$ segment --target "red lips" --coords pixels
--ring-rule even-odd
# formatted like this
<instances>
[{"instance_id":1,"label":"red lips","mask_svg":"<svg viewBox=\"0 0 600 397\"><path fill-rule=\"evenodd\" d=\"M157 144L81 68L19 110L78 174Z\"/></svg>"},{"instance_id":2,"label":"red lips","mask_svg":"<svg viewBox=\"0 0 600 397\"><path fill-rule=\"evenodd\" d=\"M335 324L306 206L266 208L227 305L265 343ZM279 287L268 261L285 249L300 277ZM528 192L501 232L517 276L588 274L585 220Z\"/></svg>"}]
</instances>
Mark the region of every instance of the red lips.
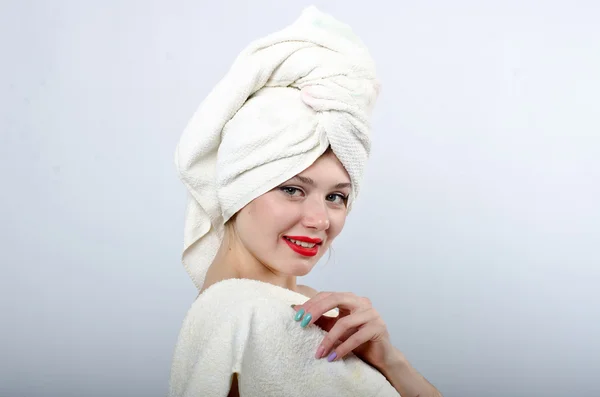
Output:
<instances>
[{"instance_id":1,"label":"red lips","mask_svg":"<svg viewBox=\"0 0 600 397\"><path fill-rule=\"evenodd\" d=\"M312 238L305 236L285 236L287 237L294 240L311 243L319 244L323 241L319 238Z\"/></svg>"},{"instance_id":2,"label":"red lips","mask_svg":"<svg viewBox=\"0 0 600 397\"><path fill-rule=\"evenodd\" d=\"M282 238L290 248L297 253L304 256L311 257L317 255L319 249L319 245L323 240L316 238L312 238L305 236L286 236ZM307 247L303 247L292 242L287 239L292 239L298 241L310 243L314 243L315 245L309 248Z\"/></svg>"}]
</instances>

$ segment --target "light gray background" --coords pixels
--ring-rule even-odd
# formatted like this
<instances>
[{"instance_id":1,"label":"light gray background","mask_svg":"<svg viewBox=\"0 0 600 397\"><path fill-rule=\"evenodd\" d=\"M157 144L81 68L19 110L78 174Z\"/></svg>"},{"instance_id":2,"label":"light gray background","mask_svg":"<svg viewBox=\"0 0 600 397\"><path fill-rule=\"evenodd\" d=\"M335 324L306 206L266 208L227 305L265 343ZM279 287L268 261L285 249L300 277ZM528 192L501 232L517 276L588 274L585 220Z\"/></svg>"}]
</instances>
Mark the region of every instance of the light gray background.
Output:
<instances>
[{"instance_id":1,"label":"light gray background","mask_svg":"<svg viewBox=\"0 0 600 397\"><path fill-rule=\"evenodd\" d=\"M328 264L325 259L304 282L319 289L349 291L370 297L387 321L394 342L445 396L600 396L597 376L600 369L600 119L600 3L593 1L339 1L316 1L317 6L351 25L370 47L384 85L375 116L373 150L362 194ZM182 319L196 294L180 263L185 192L175 173L172 156L180 133L202 99L225 72L236 55L249 41L290 24L309 1L3 1L0 10L0 170L1 262L0 396L161 396L166 394L171 356Z\"/></svg>"}]
</instances>

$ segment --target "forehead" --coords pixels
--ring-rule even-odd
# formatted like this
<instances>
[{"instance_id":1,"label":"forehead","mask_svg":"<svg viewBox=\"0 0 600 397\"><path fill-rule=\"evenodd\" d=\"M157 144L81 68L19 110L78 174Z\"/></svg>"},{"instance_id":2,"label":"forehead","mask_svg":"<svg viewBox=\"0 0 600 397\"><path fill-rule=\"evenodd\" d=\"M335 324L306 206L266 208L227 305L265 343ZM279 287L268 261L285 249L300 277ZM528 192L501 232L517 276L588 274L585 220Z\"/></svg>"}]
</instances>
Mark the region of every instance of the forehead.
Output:
<instances>
[{"instance_id":1,"label":"forehead","mask_svg":"<svg viewBox=\"0 0 600 397\"><path fill-rule=\"evenodd\" d=\"M345 168L333 152L328 151L316 160L310 167L309 167L297 175L309 177L314 180L331 181L337 183L350 182L350 178Z\"/></svg>"}]
</instances>

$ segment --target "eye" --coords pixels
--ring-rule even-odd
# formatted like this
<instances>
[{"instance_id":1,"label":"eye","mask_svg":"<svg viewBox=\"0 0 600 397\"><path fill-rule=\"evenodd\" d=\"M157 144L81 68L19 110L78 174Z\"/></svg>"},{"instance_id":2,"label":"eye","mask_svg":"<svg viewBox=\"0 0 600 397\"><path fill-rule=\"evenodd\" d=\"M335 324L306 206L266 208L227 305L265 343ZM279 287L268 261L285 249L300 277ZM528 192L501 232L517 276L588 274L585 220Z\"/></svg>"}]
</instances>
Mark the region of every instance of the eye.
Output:
<instances>
[{"instance_id":1,"label":"eye","mask_svg":"<svg viewBox=\"0 0 600 397\"><path fill-rule=\"evenodd\" d=\"M282 186L284 187L280 187L279 189L286 194L293 197L297 197L301 195L303 193L301 189L295 187L289 186Z\"/></svg>"},{"instance_id":2,"label":"eye","mask_svg":"<svg viewBox=\"0 0 600 397\"><path fill-rule=\"evenodd\" d=\"M333 202L337 204L341 204L346 205L347 201L347 196L344 195L339 193L333 193L335 194L330 194L327 196L327 200Z\"/></svg>"}]
</instances>

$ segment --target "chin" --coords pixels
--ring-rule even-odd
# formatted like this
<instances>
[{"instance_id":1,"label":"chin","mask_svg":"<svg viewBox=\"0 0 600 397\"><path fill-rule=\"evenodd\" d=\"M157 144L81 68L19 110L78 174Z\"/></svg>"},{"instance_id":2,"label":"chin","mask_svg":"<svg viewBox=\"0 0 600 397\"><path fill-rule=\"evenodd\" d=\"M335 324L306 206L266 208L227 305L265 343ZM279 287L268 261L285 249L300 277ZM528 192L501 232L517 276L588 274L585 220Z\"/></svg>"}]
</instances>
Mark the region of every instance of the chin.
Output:
<instances>
[{"instance_id":1,"label":"chin","mask_svg":"<svg viewBox=\"0 0 600 397\"><path fill-rule=\"evenodd\" d=\"M291 264L288 268L289 270L290 268L290 273L296 276L304 276L310 273L310 272L314 267L316 263L316 262L312 263L312 260L309 264L309 262L304 262L303 260L303 262Z\"/></svg>"}]
</instances>

